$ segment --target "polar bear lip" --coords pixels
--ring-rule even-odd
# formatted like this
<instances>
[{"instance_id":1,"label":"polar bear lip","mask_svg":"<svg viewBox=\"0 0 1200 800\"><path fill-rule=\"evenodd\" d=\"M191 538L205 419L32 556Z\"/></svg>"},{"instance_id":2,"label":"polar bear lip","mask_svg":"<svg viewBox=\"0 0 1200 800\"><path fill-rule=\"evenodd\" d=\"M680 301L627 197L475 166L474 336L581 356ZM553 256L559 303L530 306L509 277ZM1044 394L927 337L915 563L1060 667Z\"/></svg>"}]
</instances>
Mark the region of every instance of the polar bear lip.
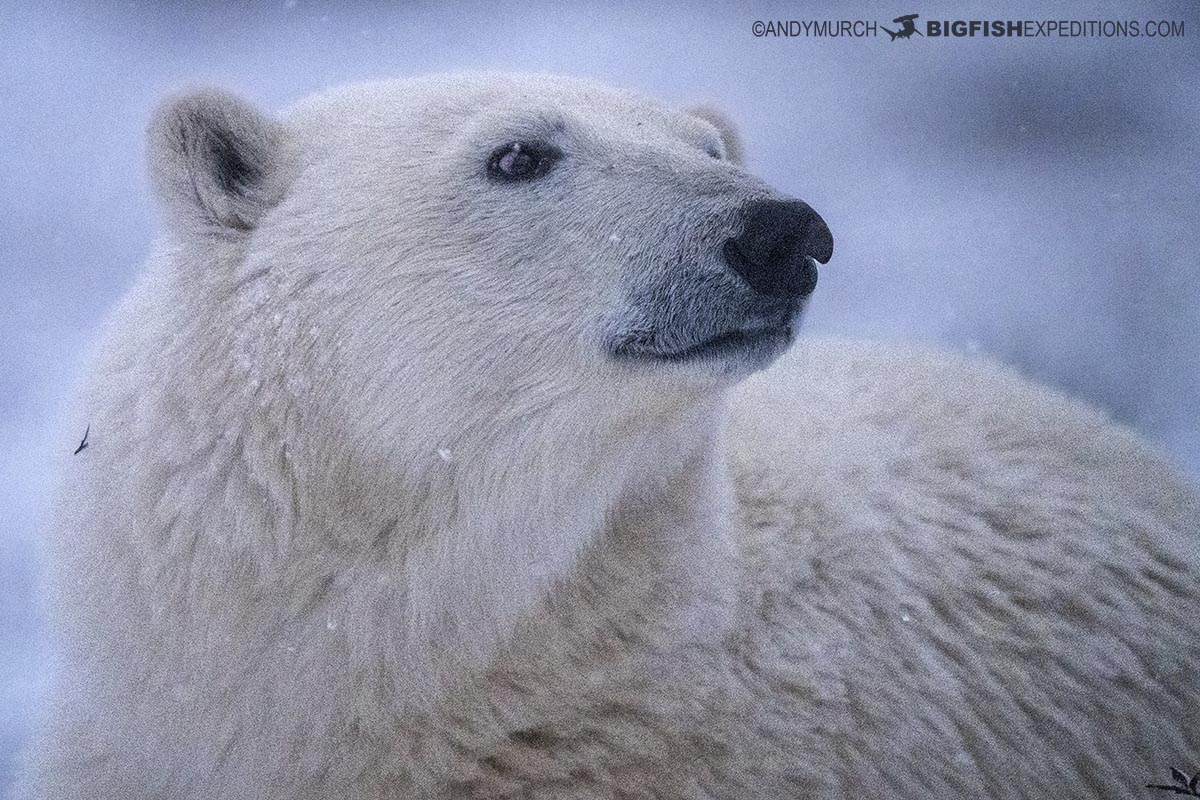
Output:
<instances>
[{"instance_id":1,"label":"polar bear lip","mask_svg":"<svg viewBox=\"0 0 1200 800\"><path fill-rule=\"evenodd\" d=\"M788 346L794 337L791 323L751 329L737 329L724 332L679 350L623 349L616 353L619 357L676 363L720 359L749 355L772 355Z\"/></svg>"}]
</instances>

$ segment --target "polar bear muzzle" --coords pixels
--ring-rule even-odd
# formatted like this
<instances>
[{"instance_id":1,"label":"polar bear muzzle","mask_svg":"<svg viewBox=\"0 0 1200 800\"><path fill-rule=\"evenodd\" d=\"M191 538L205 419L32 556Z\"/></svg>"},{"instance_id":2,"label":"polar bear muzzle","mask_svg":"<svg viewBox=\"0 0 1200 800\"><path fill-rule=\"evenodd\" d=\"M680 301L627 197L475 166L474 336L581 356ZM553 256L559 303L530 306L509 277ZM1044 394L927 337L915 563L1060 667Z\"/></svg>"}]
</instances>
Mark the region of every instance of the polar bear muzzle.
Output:
<instances>
[{"instance_id":1,"label":"polar bear muzzle","mask_svg":"<svg viewBox=\"0 0 1200 800\"><path fill-rule=\"evenodd\" d=\"M714 270L684 269L663 274L631 300L639 315L637 325L615 337L608 351L619 360L718 365L720 375L741 374L766 367L791 344L798 315L817 282L816 263L828 263L833 253L833 239L826 222L803 201L769 196L748 201L735 212L726 238L714 244L719 253Z\"/></svg>"}]
</instances>

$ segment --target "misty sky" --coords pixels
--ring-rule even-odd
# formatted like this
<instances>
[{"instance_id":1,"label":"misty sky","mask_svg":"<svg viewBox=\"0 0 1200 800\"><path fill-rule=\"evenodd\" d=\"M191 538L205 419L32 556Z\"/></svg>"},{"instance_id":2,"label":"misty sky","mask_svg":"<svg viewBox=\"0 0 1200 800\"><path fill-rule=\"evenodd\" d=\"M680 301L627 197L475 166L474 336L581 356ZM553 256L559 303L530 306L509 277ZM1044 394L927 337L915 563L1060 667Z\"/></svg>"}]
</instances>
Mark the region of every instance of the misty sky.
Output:
<instances>
[{"instance_id":1,"label":"misty sky","mask_svg":"<svg viewBox=\"0 0 1200 800\"><path fill-rule=\"evenodd\" d=\"M519 3L441 6L423 3L188 3L22 4L0 1L0 252L0 438L8 455L0 464L0 796L46 671L39 613L33 602L37 530L48 511L52 456L74 447L81 431L55 431L54 420L99 321L136 275L157 224L143 163L143 131L155 103L172 89L200 85L222 85L270 109L282 109L310 92L349 81L478 68L558 72L595 78L685 105L703 102L722 107L739 125L747 145L747 167L781 190L810 202L830 224L838 244L804 322L807 332L930 342L996 356L1103 409L1165 448L1193 475L1200 475L1200 437L1196 399L1200 389L1200 147L1200 5L1193 3L912 3L878 13L878 3L611 4ZM782 19L889 19L914 10L926 18L1172 19L1186 21L1181 39L870 39L754 38L753 21Z\"/></svg>"}]
</instances>

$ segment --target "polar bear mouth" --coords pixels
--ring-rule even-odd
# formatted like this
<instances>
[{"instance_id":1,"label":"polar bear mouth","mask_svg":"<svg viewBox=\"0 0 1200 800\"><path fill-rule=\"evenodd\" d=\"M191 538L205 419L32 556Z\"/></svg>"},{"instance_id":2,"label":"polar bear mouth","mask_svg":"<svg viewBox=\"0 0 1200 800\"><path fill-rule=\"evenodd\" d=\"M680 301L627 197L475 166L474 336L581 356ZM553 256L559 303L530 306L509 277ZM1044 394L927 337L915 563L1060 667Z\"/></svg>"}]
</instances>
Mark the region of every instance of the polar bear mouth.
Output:
<instances>
[{"instance_id":1,"label":"polar bear mouth","mask_svg":"<svg viewBox=\"0 0 1200 800\"><path fill-rule=\"evenodd\" d=\"M626 358L677 363L723 359L753 355L767 355L783 349L791 343L794 335L791 323L758 328L727 331L683 348L674 350L661 350L639 346L630 346L617 349L615 355Z\"/></svg>"}]
</instances>

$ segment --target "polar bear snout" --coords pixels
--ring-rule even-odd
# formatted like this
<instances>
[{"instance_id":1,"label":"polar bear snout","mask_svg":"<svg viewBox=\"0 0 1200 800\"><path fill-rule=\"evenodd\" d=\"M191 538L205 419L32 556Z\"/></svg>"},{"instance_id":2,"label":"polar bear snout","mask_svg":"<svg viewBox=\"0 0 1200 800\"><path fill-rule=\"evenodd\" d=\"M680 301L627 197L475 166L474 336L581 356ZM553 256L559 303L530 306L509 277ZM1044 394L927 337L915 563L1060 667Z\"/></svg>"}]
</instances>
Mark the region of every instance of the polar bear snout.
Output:
<instances>
[{"instance_id":1,"label":"polar bear snout","mask_svg":"<svg viewBox=\"0 0 1200 800\"><path fill-rule=\"evenodd\" d=\"M817 271L814 262L827 263L832 256L833 242L831 232L822 218L806 203L796 200L757 200L746 205L741 212L743 222L741 232L724 243L723 252L727 265L757 292L770 297L797 299L811 294L817 282Z\"/></svg>"},{"instance_id":2,"label":"polar bear snout","mask_svg":"<svg viewBox=\"0 0 1200 800\"><path fill-rule=\"evenodd\" d=\"M714 218L721 225L715 236L699 228L712 259L698 264L679 259L673 268L661 270L634 284L623 313L616 315L612 331L605 336L605 350L619 360L708 366L723 378L740 377L767 366L792 343L797 319L817 282L816 262L825 263L832 257L833 239L826 222L805 202L761 194L738 204Z\"/></svg>"}]
</instances>

